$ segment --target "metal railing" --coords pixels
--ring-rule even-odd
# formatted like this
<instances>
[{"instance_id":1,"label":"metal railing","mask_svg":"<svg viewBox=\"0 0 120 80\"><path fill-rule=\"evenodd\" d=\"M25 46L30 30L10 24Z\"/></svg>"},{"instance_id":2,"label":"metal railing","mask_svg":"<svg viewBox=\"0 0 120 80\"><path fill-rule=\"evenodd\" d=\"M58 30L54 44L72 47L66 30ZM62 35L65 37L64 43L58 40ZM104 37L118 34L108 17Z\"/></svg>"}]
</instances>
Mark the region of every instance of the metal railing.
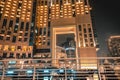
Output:
<instances>
[{"instance_id":1,"label":"metal railing","mask_svg":"<svg viewBox=\"0 0 120 80\"><path fill-rule=\"evenodd\" d=\"M88 67L82 68L81 68L81 64L75 62L76 58L72 58L59 60L60 59L54 59L59 61L59 63L52 63L52 61L53 59L8 59L0 60L0 80L120 80L120 57L105 57L91 58L86 58L81 58L77 60L81 60L85 59L87 60L89 59L89 61L97 59L97 66L96 70L94 67L93 69ZM76 66L79 66L80 68L76 68ZM58 66L53 66L52 64L56 65ZM73 63L69 61L74 61ZM85 62L84 64L86 64Z\"/></svg>"}]
</instances>

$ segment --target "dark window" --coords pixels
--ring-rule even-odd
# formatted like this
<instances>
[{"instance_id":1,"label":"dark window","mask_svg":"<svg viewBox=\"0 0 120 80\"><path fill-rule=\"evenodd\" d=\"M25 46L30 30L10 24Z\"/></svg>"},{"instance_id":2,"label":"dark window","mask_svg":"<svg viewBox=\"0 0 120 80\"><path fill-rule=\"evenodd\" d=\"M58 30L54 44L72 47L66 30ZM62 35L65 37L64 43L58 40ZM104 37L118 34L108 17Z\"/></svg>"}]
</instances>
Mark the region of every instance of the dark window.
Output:
<instances>
[{"instance_id":1,"label":"dark window","mask_svg":"<svg viewBox=\"0 0 120 80\"><path fill-rule=\"evenodd\" d=\"M24 42L26 42L28 39L29 38L24 38Z\"/></svg>"},{"instance_id":2,"label":"dark window","mask_svg":"<svg viewBox=\"0 0 120 80\"><path fill-rule=\"evenodd\" d=\"M9 27L12 27L13 25L13 20L10 20L9 25Z\"/></svg>"},{"instance_id":3,"label":"dark window","mask_svg":"<svg viewBox=\"0 0 120 80\"><path fill-rule=\"evenodd\" d=\"M0 36L0 40L3 40L4 37L2 36Z\"/></svg>"},{"instance_id":4,"label":"dark window","mask_svg":"<svg viewBox=\"0 0 120 80\"><path fill-rule=\"evenodd\" d=\"M16 56L16 58L20 58L20 53L17 53Z\"/></svg>"},{"instance_id":5,"label":"dark window","mask_svg":"<svg viewBox=\"0 0 120 80\"><path fill-rule=\"evenodd\" d=\"M7 53L3 53L3 58L6 58L7 57Z\"/></svg>"},{"instance_id":6,"label":"dark window","mask_svg":"<svg viewBox=\"0 0 120 80\"><path fill-rule=\"evenodd\" d=\"M14 33L17 33L18 29L18 25L15 25L14 29Z\"/></svg>"},{"instance_id":7,"label":"dark window","mask_svg":"<svg viewBox=\"0 0 120 80\"><path fill-rule=\"evenodd\" d=\"M28 31L29 29L29 22L27 22L26 25L26 29L24 30Z\"/></svg>"},{"instance_id":8,"label":"dark window","mask_svg":"<svg viewBox=\"0 0 120 80\"><path fill-rule=\"evenodd\" d=\"M81 36L82 36L82 33L78 34Z\"/></svg>"},{"instance_id":9,"label":"dark window","mask_svg":"<svg viewBox=\"0 0 120 80\"><path fill-rule=\"evenodd\" d=\"M7 19L4 19L3 22L2 27L7 25Z\"/></svg>"},{"instance_id":10,"label":"dark window","mask_svg":"<svg viewBox=\"0 0 120 80\"><path fill-rule=\"evenodd\" d=\"M48 37L50 37L50 31L48 31Z\"/></svg>"},{"instance_id":11,"label":"dark window","mask_svg":"<svg viewBox=\"0 0 120 80\"><path fill-rule=\"evenodd\" d=\"M44 28L44 35L46 35L46 28Z\"/></svg>"},{"instance_id":12,"label":"dark window","mask_svg":"<svg viewBox=\"0 0 120 80\"><path fill-rule=\"evenodd\" d=\"M86 47L88 47L88 44L86 44Z\"/></svg>"},{"instance_id":13,"label":"dark window","mask_svg":"<svg viewBox=\"0 0 120 80\"><path fill-rule=\"evenodd\" d=\"M19 18L16 18L16 23L19 23Z\"/></svg>"},{"instance_id":14,"label":"dark window","mask_svg":"<svg viewBox=\"0 0 120 80\"><path fill-rule=\"evenodd\" d=\"M21 22L21 25L20 30L23 30L24 28L24 22Z\"/></svg>"},{"instance_id":15,"label":"dark window","mask_svg":"<svg viewBox=\"0 0 120 80\"><path fill-rule=\"evenodd\" d=\"M92 37L92 34L89 34L89 37Z\"/></svg>"},{"instance_id":16,"label":"dark window","mask_svg":"<svg viewBox=\"0 0 120 80\"><path fill-rule=\"evenodd\" d=\"M5 32L5 30L1 30L1 34L4 34Z\"/></svg>"},{"instance_id":17,"label":"dark window","mask_svg":"<svg viewBox=\"0 0 120 80\"><path fill-rule=\"evenodd\" d=\"M10 53L10 56L8 57L13 58L14 57L14 53Z\"/></svg>"},{"instance_id":18,"label":"dark window","mask_svg":"<svg viewBox=\"0 0 120 80\"><path fill-rule=\"evenodd\" d=\"M44 1L41 1L41 5L44 5Z\"/></svg>"},{"instance_id":19,"label":"dark window","mask_svg":"<svg viewBox=\"0 0 120 80\"><path fill-rule=\"evenodd\" d=\"M22 3L19 3L18 6L19 9L22 5Z\"/></svg>"},{"instance_id":20,"label":"dark window","mask_svg":"<svg viewBox=\"0 0 120 80\"><path fill-rule=\"evenodd\" d=\"M44 45L46 45L46 42L41 43Z\"/></svg>"},{"instance_id":21,"label":"dark window","mask_svg":"<svg viewBox=\"0 0 120 80\"><path fill-rule=\"evenodd\" d=\"M13 36L12 42L16 42L16 36Z\"/></svg>"},{"instance_id":22,"label":"dark window","mask_svg":"<svg viewBox=\"0 0 120 80\"><path fill-rule=\"evenodd\" d=\"M20 12L17 12L17 14L18 16Z\"/></svg>"},{"instance_id":23,"label":"dark window","mask_svg":"<svg viewBox=\"0 0 120 80\"><path fill-rule=\"evenodd\" d=\"M32 34L31 32L30 37L33 38L33 33Z\"/></svg>"},{"instance_id":24,"label":"dark window","mask_svg":"<svg viewBox=\"0 0 120 80\"><path fill-rule=\"evenodd\" d=\"M47 1L45 1L45 5L47 5Z\"/></svg>"},{"instance_id":25,"label":"dark window","mask_svg":"<svg viewBox=\"0 0 120 80\"><path fill-rule=\"evenodd\" d=\"M86 40L85 38L85 42L88 42L87 38Z\"/></svg>"},{"instance_id":26,"label":"dark window","mask_svg":"<svg viewBox=\"0 0 120 80\"><path fill-rule=\"evenodd\" d=\"M63 3L62 0L60 0L60 5L63 5L61 4ZM60 10L63 8L60 6Z\"/></svg>"},{"instance_id":27,"label":"dark window","mask_svg":"<svg viewBox=\"0 0 120 80\"><path fill-rule=\"evenodd\" d=\"M76 0L72 0L72 4L74 4L74 1Z\"/></svg>"},{"instance_id":28,"label":"dark window","mask_svg":"<svg viewBox=\"0 0 120 80\"><path fill-rule=\"evenodd\" d=\"M50 49L36 49L36 53L41 52L42 53L46 53L50 52Z\"/></svg>"},{"instance_id":29,"label":"dark window","mask_svg":"<svg viewBox=\"0 0 120 80\"><path fill-rule=\"evenodd\" d=\"M22 37L21 39L20 37L18 41L22 41Z\"/></svg>"},{"instance_id":30,"label":"dark window","mask_svg":"<svg viewBox=\"0 0 120 80\"><path fill-rule=\"evenodd\" d=\"M10 37L6 37L6 40L10 40Z\"/></svg>"},{"instance_id":31,"label":"dark window","mask_svg":"<svg viewBox=\"0 0 120 80\"><path fill-rule=\"evenodd\" d=\"M73 13L73 17L77 16L75 14L75 10Z\"/></svg>"},{"instance_id":32,"label":"dark window","mask_svg":"<svg viewBox=\"0 0 120 80\"><path fill-rule=\"evenodd\" d=\"M22 33L20 33L19 36L22 36Z\"/></svg>"},{"instance_id":33,"label":"dark window","mask_svg":"<svg viewBox=\"0 0 120 80\"><path fill-rule=\"evenodd\" d=\"M80 24L79 27L79 31L83 30L82 29Z\"/></svg>"},{"instance_id":34,"label":"dark window","mask_svg":"<svg viewBox=\"0 0 120 80\"><path fill-rule=\"evenodd\" d=\"M18 46L17 49L21 49L21 46Z\"/></svg>"},{"instance_id":35,"label":"dark window","mask_svg":"<svg viewBox=\"0 0 120 80\"><path fill-rule=\"evenodd\" d=\"M42 28L40 28L40 35L42 35Z\"/></svg>"},{"instance_id":36,"label":"dark window","mask_svg":"<svg viewBox=\"0 0 120 80\"><path fill-rule=\"evenodd\" d=\"M93 42L93 39L90 39L90 42Z\"/></svg>"},{"instance_id":37,"label":"dark window","mask_svg":"<svg viewBox=\"0 0 120 80\"><path fill-rule=\"evenodd\" d=\"M91 28L88 28L88 31L91 32Z\"/></svg>"},{"instance_id":38,"label":"dark window","mask_svg":"<svg viewBox=\"0 0 120 80\"><path fill-rule=\"evenodd\" d=\"M84 29L84 33L86 33L87 32L85 27Z\"/></svg>"},{"instance_id":39,"label":"dark window","mask_svg":"<svg viewBox=\"0 0 120 80\"><path fill-rule=\"evenodd\" d=\"M50 28L50 20L48 23L48 27Z\"/></svg>"},{"instance_id":40,"label":"dark window","mask_svg":"<svg viewBox=\"0 0 120 80\"><path fill-rule=\"evenodd\" d=\"M84 0L85 5L87 5L87 0Z\"/></svg>"},{"instance_id":41,"label":"dark window","mask_svg":"<svg viewBox=\"0 0 120 80\"><path fill-rule=\"evenodd\" d=\"M92 45L91 43L91 47L94 47L93 43Z\"/></svg>"},{"instance_id":42,"label":"dark window","mask_svg":"<svg viewBox=\"0 0 120 80\"><path fill-rule=\"evenodd\" d=\"M2 7L0 5L0 10L1 12ZM0 13L0 14L1 14L2 13Z\"/></svg>"},{"instance_id":43,"label":"dark window","mask_svg":"<svg viewBox=\"0 0 120 80\"><path fill-rule=\"evenodd\" d=\"M84 34L84 37L87 38L87 34Z\"/></svg>"},{"instance_id":44,"label":"dark window","mask_svg":"<svg viewBox=\"0 0 120 80\"><path fill-rule=\"evenodd\" d=\"M50 46L50 42L47 42L47 45Z\"/></svg>"},{"instance_id":45,"label":"dark window","mask_svg":"<svg viewBox=\"0 0 120 80\"><path fill-rule=\"evenodd\" d=\"M28 53L28 58L31 58L31 53Z\"/></svg>"},{"instance_id":46,"label":"dark window","mask_svg":"<svg viewBox=\"0 0 120 80\"><path fill-rule=\"evenodd\" d=\"M26 58L26 54L24 52L22 55L22 58Z\"/></svg>"},{"instance_id":47,"label":"dark window","mask_svg":"<svg viewBox=\"0 0 120 80\"><path fill-rule=\"evenodd\" d=\"M7 35L11 35L11 31L9 31L8 30Z\"/></svg>"},{"instance_id":48,"label":"dark window","mask_svg":"<svg viewBox=\"0 0 120 80\"><path fill-rule=\"evenodd\" d=\"M28 36L28 33L25 33L24 36Z\"/></svg>"},{"instance_id":49,"label":"dark window","mask_svg":"<svg viewBox=\"0 0 120 80\"><path fill-rule=\"evenodd\" d=\"M2 17L2 16L1 12L0 15L0 21Z\"/></svg>"},{"instance_id":50,"label":"dark window","mask_svg":"<svg viewBox=\"0 0 120 80\"><path fill-rule=\"evenodd\" d=\"M43 37L43 40L46 40L46 37Z\"/></svg>"},{"instance_id":51,"label":"dark window","mask_svg":"<svg viewBox=\"0 0 120 80\"><path fill-rule=\"evenodd\" d=\"M4 2L7 0L2 0Z\"/></svg>"}]
</instances>

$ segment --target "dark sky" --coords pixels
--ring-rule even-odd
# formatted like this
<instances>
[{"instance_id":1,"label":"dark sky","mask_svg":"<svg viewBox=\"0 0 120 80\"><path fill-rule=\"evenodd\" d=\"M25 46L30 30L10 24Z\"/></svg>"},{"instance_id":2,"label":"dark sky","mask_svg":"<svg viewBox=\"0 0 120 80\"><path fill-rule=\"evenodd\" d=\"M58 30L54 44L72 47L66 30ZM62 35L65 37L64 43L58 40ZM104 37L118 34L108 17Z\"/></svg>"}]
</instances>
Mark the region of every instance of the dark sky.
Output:
<instances>
[{"instance_id":1,"label":"dark sky","mask_svg":"<svg viewBox=\"0 0 120 80\"><path fill-rule=\"evenodd\" d=\"M120 35L120 11L119 0L92 0L92 4L91 5L93 9L93 16L94 22L94 26L96 29L96 31L98 35L98 40L100 47L100 49L98 53L100 56L106 56L102 54L107 53L108 53L106 43L107 45L107 40L110 35Z\"/></svg>"}]
</instances>

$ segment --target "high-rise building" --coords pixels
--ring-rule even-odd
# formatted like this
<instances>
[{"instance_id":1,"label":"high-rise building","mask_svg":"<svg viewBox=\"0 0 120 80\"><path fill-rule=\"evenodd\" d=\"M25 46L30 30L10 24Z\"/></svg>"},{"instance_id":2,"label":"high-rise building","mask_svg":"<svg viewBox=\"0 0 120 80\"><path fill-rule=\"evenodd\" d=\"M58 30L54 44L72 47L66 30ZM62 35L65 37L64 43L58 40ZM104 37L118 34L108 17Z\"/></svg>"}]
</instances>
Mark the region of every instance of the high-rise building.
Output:
<instances>
[{"instance_id":1,"label":"high-rise building","mask_svg":"<svg viewBox=\"0 0 120 80\"><path fill-rule=\"evenodd\" d=\"M25 80L55 80L59 79L64 80L72 80L77 79L84 80L89 79L93 80L93 78L97 80L98 80L98 77L102 79L101 73L102 74L106 77L110 77L111 79L111 76L106 76L107 66L107 64L105 68L105 73L100 72L99 65L101 65L103 70L104 66L100 63L103 60L98 58L96 53L98 44L97 42L96 33L95 34L92 25L91 12L91 8L88 0L0 0L0 79L3 80L18 80L16 79ZM118 68L118 74L119 72L119 64L117 68L116 66L116 71ZM107 68L112 70L114 72L113 67ZM1 57L6 59L1 60ZM114 66L113 63L111 66ZM108 73L109 74L110 70Z\"/></svg>"},{"instance_id":2,"label":"high-rise building","mask_svg":"<svg viewBox=\"0 0 120 80\"><path fill-rule=\"evenodd\" d=\"M52 65L57 66L60 64L60 61L56 60L58 55L57 49L58 43L58 42L63 41L65 39L65 36L62 36L58 39L58 35L59 36L64 34L65 35L71 34L72 37L72 34L75 42L75 52L73 53L75 56L75 63L80 64L81 67L79 68L91 68L96 67L96 60L91 60L90 62L87 58L86 60L82 59L81 60L78 58L89 57L96 57L96 46L94 38L94 34L93 32L91 16L90 12L91 8L89 4L88 0L37 0L36 9L36 20L35 27L36 25L35 32L36 36L35 37L35 48L36 48L34 57L44 57L40 55L44 55L47 54L50 56L47 58L52 58ZM64 37L64 39L62 40L61 38L62 38ZM63 53L58 53L61 54ZM59 57L62 58L64 57ZM79 67L78 65L77 67Z\"/></svg>"},{"instance_id":3,"label":"high-rise building","mask_svg":"<svg viewBox=\"0 0 120 80\"><path fill-rule=\"evenodd\" d=\"M110 38L108 40L108 47L110 52L110 56L113 57L120 57L120 35L116 36L110 36Z\"/></svg>"},{"instance_id":4,"label":"high-rise building","mask_svg":"<svg viewBox=\"0 0 120 80\"><path fill-rule=\"evenodd\" d=\"M91 8L89 4L88 0L1 0L0 3L0 51L0 55L4 58L32 58L30 57L39 58L47 58L52 60L53 61L48 61L54 66L59 67L60 63L59 59L68 58L75 58L73 62L74 63L78 64L77 68L78 68L80 64L81 68L86 68L84 67L91 68L95 66L96 66L96 60L91 60L91 62L87 59L82 59L80 58L87 57L96 57L96 47L92 25L91 15L90 12ZM72 41L68 41L68 47L61 46L70 36L73 40ZM71 63L71 60L70 62L68 61L67 63ZM34 45L34 50L33 48Z\"/></svg>"},{"instance_id":5,"label":"high-rise building","mask_svg":"<svg viewBox=\"0 0 120 80\"><path fill-rule=\"evenodd\" d=\"M32 29L34 25L32 24L35 24L31 22L33 21L32 18L33 2L33 0L0 0L0 55L4 58L30 58L32 57L33 47L32 45L33 41L32 42L33 36L33 31Z\"/></svg>"}]
</instances>

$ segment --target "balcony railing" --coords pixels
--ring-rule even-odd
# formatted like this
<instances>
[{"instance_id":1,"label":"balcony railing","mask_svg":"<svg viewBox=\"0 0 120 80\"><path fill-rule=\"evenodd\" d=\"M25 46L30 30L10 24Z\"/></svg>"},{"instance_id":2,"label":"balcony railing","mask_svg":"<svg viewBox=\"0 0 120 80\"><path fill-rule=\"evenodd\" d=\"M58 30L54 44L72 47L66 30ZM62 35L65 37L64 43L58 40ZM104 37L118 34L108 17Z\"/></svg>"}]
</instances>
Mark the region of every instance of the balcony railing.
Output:
<instances>
[{"instance_id":1,"label":"balcony railing","mask_svg":"<svg viewBox=\"0 0 120 80\"><path fill-rule=\"evenodd\" d=\"M103 57L93 58L89 58L85 57L87 58L82 58L78 59L74 58L64 59L6 59L0 60L0 80L120 80L120 57ZM81 63L84 64L85 68L83 68L82 69L80 61L82 60L87 60L92 61L90 60L95 60L97 61L96 65L97 68L85 66L86 65L88 65L88 63ZM58 63L54 63L51 61L56 60L57 62ZM92 65L92 63L89 63L89 65ZM78 61L78 62L76 61L77 59Z\"/></svg>"}]
</instances>

